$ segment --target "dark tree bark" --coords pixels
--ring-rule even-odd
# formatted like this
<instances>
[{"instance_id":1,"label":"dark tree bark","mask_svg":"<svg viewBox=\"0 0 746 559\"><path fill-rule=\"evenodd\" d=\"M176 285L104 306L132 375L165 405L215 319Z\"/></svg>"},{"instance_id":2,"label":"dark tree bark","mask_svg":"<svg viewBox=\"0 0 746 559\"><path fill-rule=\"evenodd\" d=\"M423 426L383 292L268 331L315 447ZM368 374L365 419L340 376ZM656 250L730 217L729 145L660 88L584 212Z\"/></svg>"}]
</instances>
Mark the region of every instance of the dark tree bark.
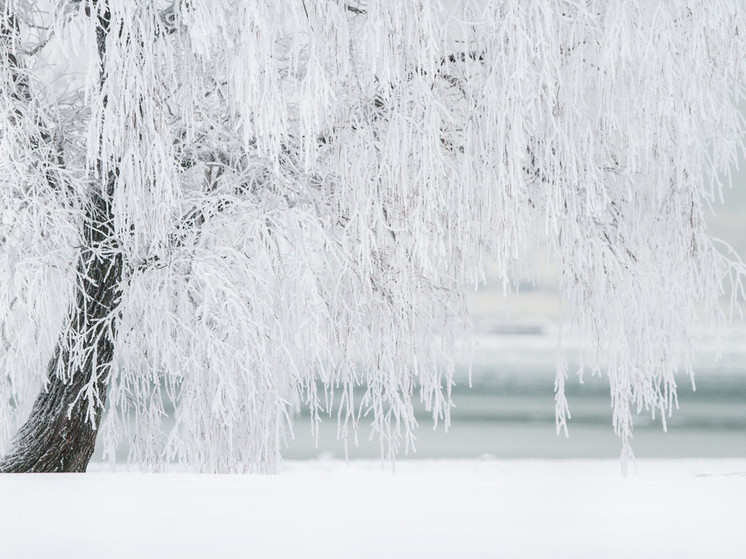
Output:
<instances>
[{"instance_id":1,"label":"dark tree bark","mask_svg":"<svg viewBox=\"0 0 746 559\"><path fill-rule=\"evenodd\" d=\"M29 418L16 435L9 453L0 460L0 472L84 472L94 451L98 426L106 399L108 379L112 362L116 329L116 307L120 298L119 288L122 277L122 260L113 244L114 230L111 202L116 185L117 175L111 171L104 177L103 164L99 162L96 180L87 203L83 231L83 245L78 257L76 295L69 322L61 335L47 371L48 381L35 401ZM103 78L110 15L104 1L99 8L95 0L92 5L97 7L97 41ZM8 63L19 70L15 82L17 99L30 101L30 91L12 48L8 50ZM6 40L17 31L16 21L6 15L0 35ZM83 352L76 351L76 360L69 349L83 340ZM93 403L83 393L91 387L98 397Z\"/></svg>"},{"instance_id":2,"label":"dark tree bark","mask_svg":"<svg viewBox=\"0 0 746 559\"><path fill-rule=\"evenodd\" d=\"M84 472L94 450L99 420L105 403L109 371L113 357L115 326L113 318L110 328L109 320L118 302L122 268L121 257L106 246L112 234L111 206L107 195L96 195L91 202L84 226L85 247L80 253L77 268L78 285L72 319L62 335L48 368L48 383L36 399L30 417L15 437L11 452L0 461L0 472ZM71 364L69 347L82 335L86 356L81 366ZM91 382L100 398L94 404L93 418L89 412L89 401L82 393Z\"/></svg>"}]
</instances>

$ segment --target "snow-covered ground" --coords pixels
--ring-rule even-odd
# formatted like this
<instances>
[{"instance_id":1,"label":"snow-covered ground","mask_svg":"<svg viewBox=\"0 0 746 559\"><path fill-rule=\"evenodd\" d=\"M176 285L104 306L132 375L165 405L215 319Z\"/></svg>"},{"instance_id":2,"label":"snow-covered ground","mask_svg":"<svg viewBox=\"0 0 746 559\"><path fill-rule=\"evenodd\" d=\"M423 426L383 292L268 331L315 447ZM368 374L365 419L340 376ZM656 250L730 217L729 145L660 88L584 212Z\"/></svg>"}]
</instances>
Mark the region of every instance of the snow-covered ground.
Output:
<instances>
[{"instance_id":1,"label":"snow-covered ground","mask_svg":"<svg viewBox=\"0 0 746 559\"><path fill-rule=\"evenodd\" d=\"M152 475L111 471L95 464L88 475L0 475L0 558L139 558L143 557L206 558L325 557L366 558L504 557L601 558L746 558L746 459L638 461L638 476L622 479L617 460L558 461L542 460L399 461L394 474L376 462L308 461L286 462L279 476L218 476L175 473Z\"/></svg>"}]
</instances>

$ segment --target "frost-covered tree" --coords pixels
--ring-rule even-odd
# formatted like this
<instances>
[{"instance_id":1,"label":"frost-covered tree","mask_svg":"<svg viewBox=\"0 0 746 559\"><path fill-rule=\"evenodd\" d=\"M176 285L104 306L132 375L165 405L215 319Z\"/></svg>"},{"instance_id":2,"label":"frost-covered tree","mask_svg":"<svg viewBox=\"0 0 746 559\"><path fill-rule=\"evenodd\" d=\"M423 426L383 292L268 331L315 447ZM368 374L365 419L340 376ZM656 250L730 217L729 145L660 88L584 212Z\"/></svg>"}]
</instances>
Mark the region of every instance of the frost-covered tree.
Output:
<instances>
[{"instance_id":1,"label":"frost-covered tree","mask_svg":"<svg viewBox=\"0 0 746 559\"><path fill-rule=\"evenodd\" d=\"M665 417L676 406L676 372L691 373L691 339L695 326L723 320L719 299L726 289L737 299L743 270L735 256L706 233L703 217L742 147L743 123L737 107L746 66L746 22L742 0L529 0L348 0L59 0L3 0L0 25L0 444L9 444L0 471L84 471L99 431L110 456L124 437L131 441L130 459L150 468L175 458L207 471L269 470L276 466L291 414L300 406L337 415L341 437L354 437L359 421L371 420L385 456L412 445L416 425L412 402L418 392L436 421L448 422L454 344L469 331L463 293L479 283L486 258L494 261L509 292L534 241L552 247L573 326L586 335L585 361L610 379L614 427L629 458L634 413L642 410ZM565 366L560 358L556 381L558 430L566 426ZM168 400L176 407L175 426L167 432L162 421Z\"/></svg>"}]
</instances>

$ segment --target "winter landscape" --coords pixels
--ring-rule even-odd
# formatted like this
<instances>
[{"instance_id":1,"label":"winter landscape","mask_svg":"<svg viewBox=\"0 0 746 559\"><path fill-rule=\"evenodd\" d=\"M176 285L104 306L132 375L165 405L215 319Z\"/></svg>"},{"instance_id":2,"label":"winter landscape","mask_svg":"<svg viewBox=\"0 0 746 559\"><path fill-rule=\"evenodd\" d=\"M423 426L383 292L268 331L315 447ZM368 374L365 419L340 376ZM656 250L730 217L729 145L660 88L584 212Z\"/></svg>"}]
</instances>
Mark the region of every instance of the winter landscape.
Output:
<instances>
[{"instance_id":1,"label":"winter landscape","mask_svg":"<svg viewBox=\"0 0 746 559\"><path fill-rule=\"evenodd\" d=\"M746 321L746 176L744 171L746 7L743 0L287 0L0 0L0 557L746 557Z\"/></svg>"}]
</instances>

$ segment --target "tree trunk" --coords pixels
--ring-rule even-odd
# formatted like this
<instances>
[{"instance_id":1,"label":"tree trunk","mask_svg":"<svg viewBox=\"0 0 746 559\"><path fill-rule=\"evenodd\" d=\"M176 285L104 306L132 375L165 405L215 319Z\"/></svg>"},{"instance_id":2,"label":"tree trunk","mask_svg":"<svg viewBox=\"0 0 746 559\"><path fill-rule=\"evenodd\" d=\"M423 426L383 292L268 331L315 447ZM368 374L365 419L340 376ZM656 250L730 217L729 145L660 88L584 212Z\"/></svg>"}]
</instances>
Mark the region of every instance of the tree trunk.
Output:
<instances>
[{"instance_id":1,"label":"tree trunk","mask_svg":"<svg viewBox=\"0 0 746 559\"><path fill-rule=\"evenodd\" d=\"M109 197L115 178L109 177L108 192L95 196L90 205L84 226L84 247L79 256L76 275L78 282L75 305L69 325L63 333L48 367L48 385L37 397L30 416L14 439L11 452L0 461L0 472L84 472L94 450L99 420L105 403L108 377L113 357L115 329L114 311L119 300L119 286L122 270L121 256L109 246L113 227ZM82 340L84 356L80 365L71 355L70 347ZM84 393L88 389L93 389L96 400L91 403Z\"/></svg>"},{"instance_id":2,"label":"tree trunk","mask_svg":"<svg viewBox=\"0 0 746 559\"><path fill-rule=\"evenodd\" d=\"M104 184L103 164L98 162L98 183L92 187L92 195L86 206L86 214L83 226L83 246L79 255L76 272L76 296L69 323L61 335L47 371L47 383L35 401L29 418L16 434L9 453L0 460L0 472L84 472L93 453L100 419L106 400L108 379L113 358L116 323L115 310L120 298L120 283L122 276L122 259L113 243L114 229L111 203L117 178L115 173L108 173ZM106 44L110 16L107 5L102 1L103 8L97 12L97 43L103 81ZM15 80L14 98L30 102L30 93L24 74L19 71ZM5 14L0 35L5 41L18 32L16 19L10 14ZM13 50L8 49L8 58L12 68L20 69ZM92 0L92 6L97 7L97 0Z\"/></svg>"}]
</instances>

